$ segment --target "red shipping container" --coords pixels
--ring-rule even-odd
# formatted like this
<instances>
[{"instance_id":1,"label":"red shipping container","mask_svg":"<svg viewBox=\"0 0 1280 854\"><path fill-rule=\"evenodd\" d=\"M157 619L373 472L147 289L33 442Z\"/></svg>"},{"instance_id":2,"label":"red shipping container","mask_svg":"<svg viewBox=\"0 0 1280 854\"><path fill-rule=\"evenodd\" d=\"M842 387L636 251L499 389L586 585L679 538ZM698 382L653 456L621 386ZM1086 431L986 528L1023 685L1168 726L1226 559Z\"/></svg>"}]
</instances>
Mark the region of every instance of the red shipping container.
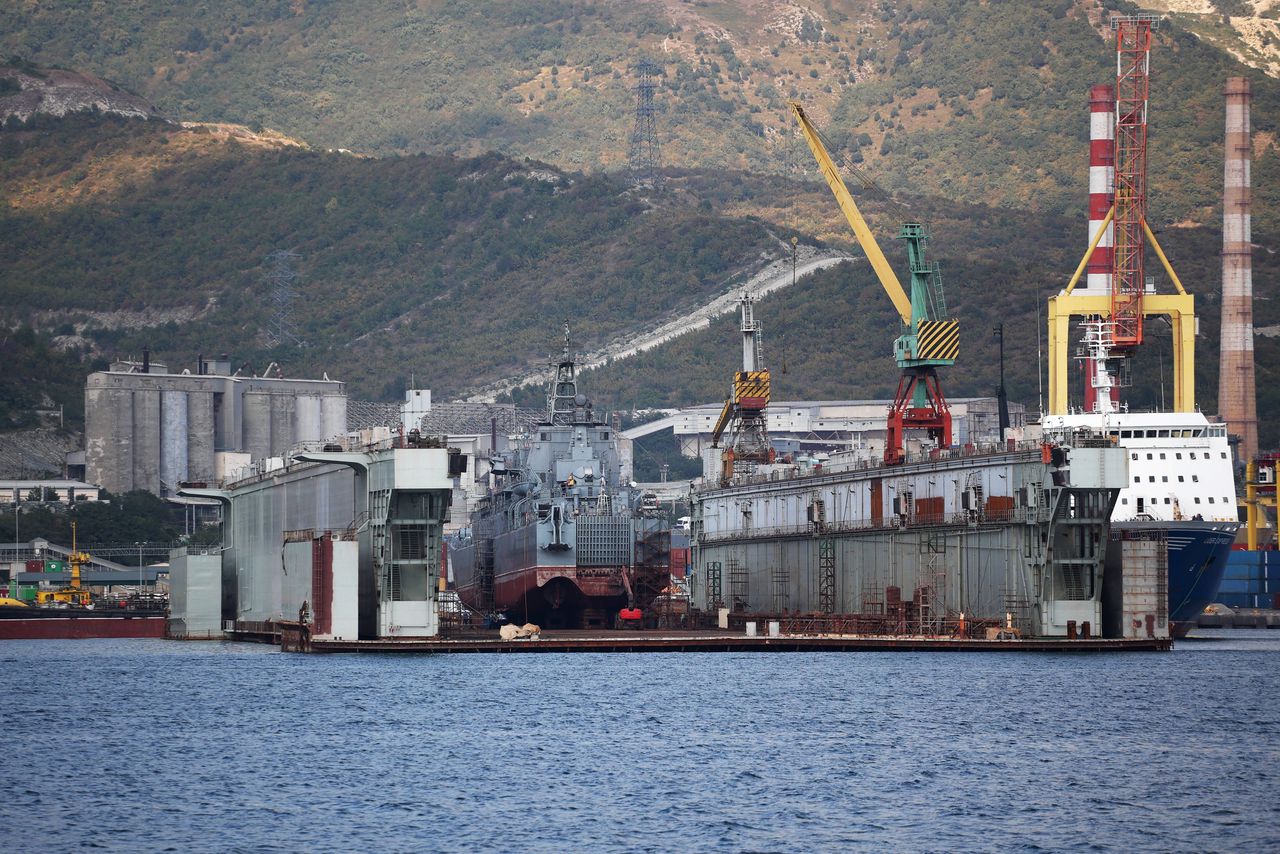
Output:
<instances>
[{"instance_id":1,"label":"red shipping container","mask_svg":"<svg viewBox=\"0 0 1280 854\"><path fill-rule=\"evenodd\" d=\"M672 578L682 578L686 577L690 551L688 548L673 548L671 551L670 568Z\"/></svg>"}]
</instances>

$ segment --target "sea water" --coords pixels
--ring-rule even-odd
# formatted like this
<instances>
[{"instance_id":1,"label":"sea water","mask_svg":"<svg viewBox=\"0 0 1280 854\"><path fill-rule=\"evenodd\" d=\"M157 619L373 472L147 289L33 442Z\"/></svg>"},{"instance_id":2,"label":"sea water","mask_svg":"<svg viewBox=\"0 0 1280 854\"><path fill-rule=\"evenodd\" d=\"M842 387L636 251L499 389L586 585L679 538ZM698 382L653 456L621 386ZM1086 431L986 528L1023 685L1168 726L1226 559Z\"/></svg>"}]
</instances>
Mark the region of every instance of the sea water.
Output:
<instances>
[{"instance_id":1,"label":"sea water","mask_svg":"<svg viewBox=\"0 0 1280 854\"><path fill-rule=\"evenodd\" d=\"M698 851L1277 850L1280 840L1280 632L1227 631L1179 642L1172 653L1075 654L909 653L426 655L296 655L247 644L134 640L2 642L0 646L0 845L4 851Z\"/></svg>"}]
</instances>

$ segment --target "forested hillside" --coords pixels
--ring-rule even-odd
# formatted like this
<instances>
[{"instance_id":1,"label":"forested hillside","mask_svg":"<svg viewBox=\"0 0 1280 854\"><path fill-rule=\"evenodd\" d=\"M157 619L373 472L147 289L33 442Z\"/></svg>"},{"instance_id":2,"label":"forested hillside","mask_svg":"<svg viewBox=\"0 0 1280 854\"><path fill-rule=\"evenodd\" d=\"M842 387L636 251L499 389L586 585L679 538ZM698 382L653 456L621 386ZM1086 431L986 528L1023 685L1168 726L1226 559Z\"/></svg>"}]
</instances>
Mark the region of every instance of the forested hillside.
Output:
<instances>
[{"instance_id":1,"label":"forested hillside","mask_svg":"<svg viewBox=\"0 0 1280 854\"><path fill-rule=\"evenodd\" d=\"M425 155L372 159L297 149L254 146L157 122L85 115L64 119L39 118L0 133L5 205L0 211L0 294L10 321L32 320L101 355L138 354L146 343L173 364L192 364L196 353L228 350L260 369L274 359L293 372L330 371L363 395L397 397L412 373L444 397L476 382L513 373L552 348L565 321L584 345L594 346L631 331L638 319L666 316L723 291L736 275L785 250L762 223L747 217L721 217L687 193L669 192L648 199L608 176L575 174L494 154L465 159ZM293 316L302 347L270 347L266 329L272 310L264 257L278 248L298 252Z\"/></svg>"},{"instance_id":2,"label":"forested hillside","mask_svg":"<svg viewBox=\"0 0 1280 854\"><path fill-rule=\"evenodd\" d=\"M663 159L669 166L812 174L812 166L784 102L801 98L840 150L893 190L1051 210L1083 212L1088 87L1114 76L1113 38L1106 15L1141 8L1124 2L989 0L761 0L727 3L686 0L467 0L430 0L361 6L311 0L228 0L200 5L144 1L127 4L17 4L0 28L0 53L101 74L150 98L171 117L269 126L319 146L373 153L450 152L472 157L491 149L588 172L622 167L634 118L634 62L647 55L662 67L655 102ZM1230 21L1256 20L1261 55L1276 54L1274 9L1258 11L1246 0L1193 4L1151 0L1143 6L1178 10L1158 30L1152 61L1152 173L1177 177L1153 203L1153 219L1213 222L1221 174L1221 90L1226 75L1248 73L1254 79L1256 128L1274 135L1280 100L1278 81L1233 59ZM1271 137L1258 143L1259 213L1273 216L1276 151Z\"/></svg>"},{"instance_id":3,"label":"forested hillside","mask_svg":"<svg viewBox=\"0 0 1280 854\"><path fill-rule=\"evenodd\" d=\"M519 373L555 347L565 321L583 349L594 349L726 291L767 260L785 257L790 237L854 249L845 224L792 125L785 101L800 98L846 163L859 166L907 207L891 213L870 194L861 200L891 259L903 266L892 237L903 215L928 222L962 332L962 358L947 386L954 396L991 390L996 370L991 326L1005 322L1010 385L1019 399L1035 404L1037 310L1065 283L1085 244L1088 85L1106 80L1114 66L1106 13L1136 7L1088 2L747 2L537 0L522 4L421 2L364 9L302 0L167 6L143 2L83 7L29 3L6 11L0 51L23 56L0 74L0 103L42 103L60 78L110 89L110 102L151 115L150 98L169 122L90 113L8 120L0 132L0 288L7 326L31 325L14 359L57 366L56 401L78 396L66 366L152 349L175 367L224 349L256 371L275 360L291 373L339 376L357 396L394 399L411 377L446 399L478 384ZM1232 59L1206 16L1177 13L1161 26L1152 57L1150 220L1200 304L1199 403L1215 409L1223 80L1246 72L1253 81L1256 325L1277 330L1277 81ZM861 261L764 300L767 356L783 398L888 396L895 375L889 354L897 320ZM594 396L610 404L690 403L721 398L737 353L730 321L591 376ZM666 179L662 190L632 190L623 169L634 104L632 63L647 55L663 68L656 100ZM302 347L271 345L266 255L281 248L298 252L293 321ZM1280 418L1277 338L1257 338L1264 440ZM1158 401L1168 348L1161 336L1142 355L1134 401ZM2 399L29 408L32 390L16 379ZM31 59L76 71L44 72Z\"/></svg>"}]
</instances>

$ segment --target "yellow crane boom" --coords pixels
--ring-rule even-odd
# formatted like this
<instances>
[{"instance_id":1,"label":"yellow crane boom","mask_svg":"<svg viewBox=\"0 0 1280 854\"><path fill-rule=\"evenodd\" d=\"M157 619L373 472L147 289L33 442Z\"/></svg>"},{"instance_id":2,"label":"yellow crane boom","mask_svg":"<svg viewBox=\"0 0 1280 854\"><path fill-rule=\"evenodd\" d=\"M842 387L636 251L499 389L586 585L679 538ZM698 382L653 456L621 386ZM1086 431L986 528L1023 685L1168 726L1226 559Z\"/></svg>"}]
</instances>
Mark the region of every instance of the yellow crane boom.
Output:
<instances>
[{"instance_id":1,"label":"yellow crane boom","mask_svg":"<svg viewBox=\"0 0 1280 854\"><path fill-rule=\"evenodd\" d=\"M790 107L798 122L802 132L827 182L882 286L892 301L904 324L910 326L912 318L912 308L911 301L877 243L870 229L855 203L825 146L799 103L790 101Z\"/></svg>"}]
</instances>

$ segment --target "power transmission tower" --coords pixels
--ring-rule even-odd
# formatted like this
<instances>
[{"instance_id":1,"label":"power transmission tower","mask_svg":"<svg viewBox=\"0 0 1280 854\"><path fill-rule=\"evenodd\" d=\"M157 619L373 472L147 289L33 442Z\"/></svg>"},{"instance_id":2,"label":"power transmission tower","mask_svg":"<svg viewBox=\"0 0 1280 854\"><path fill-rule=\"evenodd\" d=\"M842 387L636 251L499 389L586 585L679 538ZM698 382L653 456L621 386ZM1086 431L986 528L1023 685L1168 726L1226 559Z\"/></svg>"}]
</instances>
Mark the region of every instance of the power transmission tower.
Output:
<instances>
[{"instance_id":1,"label":"power transmission tower","mask_svg":"<svg viewBox=\"0 0 1280 854\"><path fill-rule=\"evenodd\" d=\"M654 94L657 84L655 79L661 69L646 57L635 65L638 82L635 88L636 94L635 121L634 128L630 137L629 158L633 186L655 188L662 182L658 172L660 165L660 151L656 132Z\"/></svg>"},{"instance_id":2,"label":"power transmission tower","mask_svg":"<svg viewBox=\"0 0 1280 854\"><path fill-rule=\"evenodd\" d=\"M267 256L265 260L271 265L266 277L269 285L269 296L272 312L268 322L267 334L269 347L286 346L302 347L303 343L297 334L294 324L292 308L295 292L292 285L299 275L292 267L294 260L300 258L299 254L286 250L279 250Z\"/></svg>"}]
</instances>

